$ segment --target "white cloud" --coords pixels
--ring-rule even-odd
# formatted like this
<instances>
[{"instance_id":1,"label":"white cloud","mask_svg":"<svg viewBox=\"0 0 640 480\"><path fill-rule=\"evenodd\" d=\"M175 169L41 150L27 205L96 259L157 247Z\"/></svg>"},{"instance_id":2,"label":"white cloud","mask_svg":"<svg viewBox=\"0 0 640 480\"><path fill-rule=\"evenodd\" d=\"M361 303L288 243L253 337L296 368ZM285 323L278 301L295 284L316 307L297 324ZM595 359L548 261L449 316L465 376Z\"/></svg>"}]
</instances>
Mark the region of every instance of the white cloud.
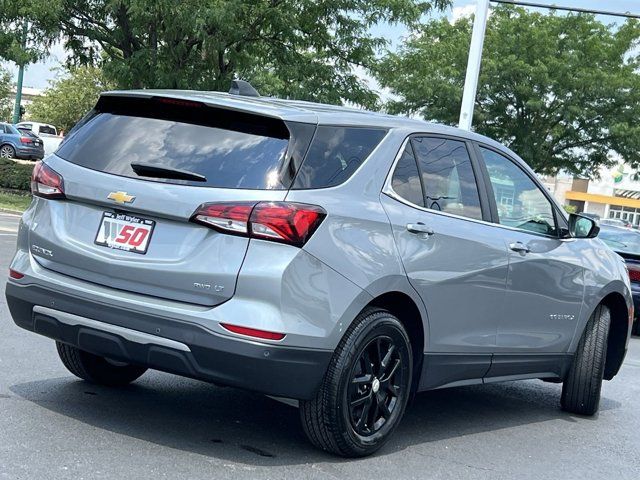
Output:
<instances>
[{"instance_id":1,"label":"white cloud","mask_svg":"<svg viewBox=\"0 0 640 480\"><path fill-rule=\"evenodd\" d=\"M452 10L450 21L453 24L458 20L465 17L471 17L475 12L476 6L475 2L474 3L461 6L455 6Z\"/></svg>"}]
</instances>

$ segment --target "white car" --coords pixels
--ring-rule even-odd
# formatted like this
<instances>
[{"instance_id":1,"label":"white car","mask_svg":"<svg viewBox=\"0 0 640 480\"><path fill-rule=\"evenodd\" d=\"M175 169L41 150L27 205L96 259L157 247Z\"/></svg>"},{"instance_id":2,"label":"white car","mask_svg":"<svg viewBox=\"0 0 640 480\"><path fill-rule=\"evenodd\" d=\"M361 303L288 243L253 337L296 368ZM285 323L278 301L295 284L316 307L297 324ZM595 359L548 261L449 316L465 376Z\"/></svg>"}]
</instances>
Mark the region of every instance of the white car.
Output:
<instances>
[{"instance_id":1,"label":"white car","mask_svg":"<svg viewBox=\"0 0 640 480\"><path fill-rule=\"evenodd\" d=\"M45 155L46 156L52 153L57 149L63 138L59 133L55 126L38 122L25 121L27 122L21 122L15 125L17 129L22 129L31 131L37 135L43 140Z\"/></svg>"}]
</instances>

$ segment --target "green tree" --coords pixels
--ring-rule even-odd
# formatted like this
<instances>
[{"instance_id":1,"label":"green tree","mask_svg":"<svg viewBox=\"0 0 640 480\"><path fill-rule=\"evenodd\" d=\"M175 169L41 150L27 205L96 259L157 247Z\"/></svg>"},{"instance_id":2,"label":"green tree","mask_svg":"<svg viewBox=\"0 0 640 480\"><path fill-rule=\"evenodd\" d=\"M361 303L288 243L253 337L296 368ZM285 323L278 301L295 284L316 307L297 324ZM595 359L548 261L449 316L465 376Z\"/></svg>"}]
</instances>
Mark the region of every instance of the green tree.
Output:
<instances>
[{"instance_id":1,"label":"green tree","mask_svg":"<svg viewBox=\"0 0 640 480\"><path fill-rule=\"evenodd\" d=\"M474 116L474 130L507 144L540 173L553 174L562 169L587 176L597 174L597 166L615 163L611 152L616 152L633 166L640 167L640 59L638 52L640 24L633 20L619 27L603 24L590 15L566 15L531 13L521 8L499 7L492 10L488 23ZM387 53L376 75L382 85L389 88L397 97L386 105L391 112L411 114L453 125L457 124L461 102L473 19L463 18L452 24L444 18L426 23L397 53Z\"/></svg>"},{"instance_id":2,"label":"green tree","mask_svg":"<svg viewBox=\"0 0 640 480\"><path fill-rule=\"evenodd\" d=\"M56 40L55 25L56 18L50 15L52 2L43 0L30 0L25 2L17 0L0 0L0 59L11 61L19 65L25 65L36 61L46 56L49 46ZM24 39L24 25L27 21L27 35ZM35 18L39 19L37 24L28 21ZM26 39L26 45L22 44ZM53 0L54 4L58 0Z\"/></svg>"},{"instance_id":3,"label":"green tree","mask_svg":"<svg viewBox=\"0 0 640 480\"><path fill-rule=\"evenodd\" d=\"M36 98L28 108L27 112L31 120L54 124L59 130L69 131L96 103L101 92L112 88L111 84L105 80L101 70L96 67L76 67L64 73L50 83L50 87L45 91L43 96Z\"/></svg>"},{"instance_id":4,"label":"green tree","mask_svg":"<svg viewBox=\"0 0 640 480\"><path fill-rule=\"evenodd\" d=\"M12 85L11 76L7 70L1 67L0 68L0 120L5 122L10 120L13 107L11 89Z\"/></svg>"},{"instance_id":5,"label":"green tree","mask_svg":"<svg viewBox=\"0 0 640 480\"><path fill-rule=\"evenodd\" d=\"M34 7L30 19L36 29L60 34L72 54L71 61L77 64L103 63L105 74L123 88L180 88L210 90L227 90L233 77L251 81L262 93L335 103L350 101L360 105L375 106L377 97L354 71L354 67L370 68L376 62L376 55L388 40L371 34L370 27L380 22L401 23L413 28L427 12L449 6L450 0L171 0L50 0L42 16ZM31 6L44 0L20 0Z\"/></svg>"}]
</instances>

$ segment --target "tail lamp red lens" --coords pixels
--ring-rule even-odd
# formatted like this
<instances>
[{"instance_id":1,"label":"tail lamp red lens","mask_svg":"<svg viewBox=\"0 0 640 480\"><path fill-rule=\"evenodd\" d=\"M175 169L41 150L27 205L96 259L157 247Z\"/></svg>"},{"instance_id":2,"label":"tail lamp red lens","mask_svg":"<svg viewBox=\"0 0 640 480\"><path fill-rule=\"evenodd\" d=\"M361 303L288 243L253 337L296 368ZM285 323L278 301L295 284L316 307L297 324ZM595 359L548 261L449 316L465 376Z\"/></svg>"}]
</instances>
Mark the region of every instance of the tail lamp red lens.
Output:
<instances>
[{"instance_id":1,"label":"tail lamp red lens","mask_svg":"<svg viewBox=\"0 0 640 480\"><path fill-rule=\"evenodd\" d=\"M32 175L31 184L32 195L53 199L56 198L65 198L64 189L64 184L62 176L46 164L39 160L35 165Z\"/></svg>"},{"instance_id":2,"label":"tail lamp red lens","mask_svg":"<svg viewBox=\"0 0 640 480\"><path fill-rule=\"evenodd\" d=\"M224 323L220 323L221 326L230 332L252 337L257 338L271 340L282 340L286 335L282 333L271 332L257 329L228 324Z\"/></svg>"},{"instance_id":3,"label":"tail lamp red lens","mask_svg":"<svg viewBox=\"0 0 640 480\"><path fill-rule=\"evenodd\" d=\"M24 276L25 275L13 269L9 269L9 277L13 279L22 279Z\"/></svg>"},{"instance_id":4,"label":"tail lamp red lens","mask_svg":"<svg viewBox=\"0 0 640 480\"><path fill-rule=\"evenodd\" d=\"M630 281L633 282L640 283L640 265L638 265L627 263L627 267Z\"/></svg>"},{"instance_id":5,"label":"tail lamp red lens","mask_svg":"<svg viewBox=\"0 0 640 480\"><path fill-rule=\"evenodd\" d=\"M28 137L20 137L20 142L23 144L28 144L33 143L33 140Z\"/></svg>"},{"instance_id":6,"label":"tail lamp red lens","mask_svg":"<svg viewBox=\"0 0 640 480\"><path fill-rule=\"evenodd\" d=\"M285 243L300 247L305 244L325 218L326 212L319 206L290 202L230 202L228 203L209 203L201 205L192 216L192 221L211 227L222 232Z\"/></svg>"}]
</instances>

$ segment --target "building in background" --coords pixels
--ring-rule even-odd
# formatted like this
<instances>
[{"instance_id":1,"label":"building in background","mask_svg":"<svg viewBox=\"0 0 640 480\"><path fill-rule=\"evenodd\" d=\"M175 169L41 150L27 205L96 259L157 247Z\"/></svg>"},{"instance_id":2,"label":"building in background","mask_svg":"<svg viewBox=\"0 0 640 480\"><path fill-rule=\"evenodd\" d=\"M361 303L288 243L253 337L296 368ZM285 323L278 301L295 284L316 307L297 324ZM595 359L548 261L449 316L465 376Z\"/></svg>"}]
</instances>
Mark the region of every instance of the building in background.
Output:
<instances>
[{"instance_id":1,"label":"building in background","mask_svg":"<svg viewBox=\"0 0 640 480\"><path fill-rule=\"evenodd\" d=\"M557 199L566 204L575 206L577 212L585 212L595 214L603 218L615 218L629 221L637 228L640 224L640 179L635 177L638 175L622 162L621 163L612 168L601 169L599 178L594 180L574 178L571 181L571 188L561 191L562 195L556 194ZM545 182L549 189L549 183Z\"/></svg>"},{"instance_id":2,"label":"building in background","mask_svg":"<svg viewBox=\"0 0 640 480\"><path fill-rule=\"evenodd\" d=\"M44 94L44 90L30 87L23 87L22 91L21 104L26 108L35 98ZM12 85L10 98L13 105L15 101L16 91L15 86Z\"/></svg>"}]
</instances>

